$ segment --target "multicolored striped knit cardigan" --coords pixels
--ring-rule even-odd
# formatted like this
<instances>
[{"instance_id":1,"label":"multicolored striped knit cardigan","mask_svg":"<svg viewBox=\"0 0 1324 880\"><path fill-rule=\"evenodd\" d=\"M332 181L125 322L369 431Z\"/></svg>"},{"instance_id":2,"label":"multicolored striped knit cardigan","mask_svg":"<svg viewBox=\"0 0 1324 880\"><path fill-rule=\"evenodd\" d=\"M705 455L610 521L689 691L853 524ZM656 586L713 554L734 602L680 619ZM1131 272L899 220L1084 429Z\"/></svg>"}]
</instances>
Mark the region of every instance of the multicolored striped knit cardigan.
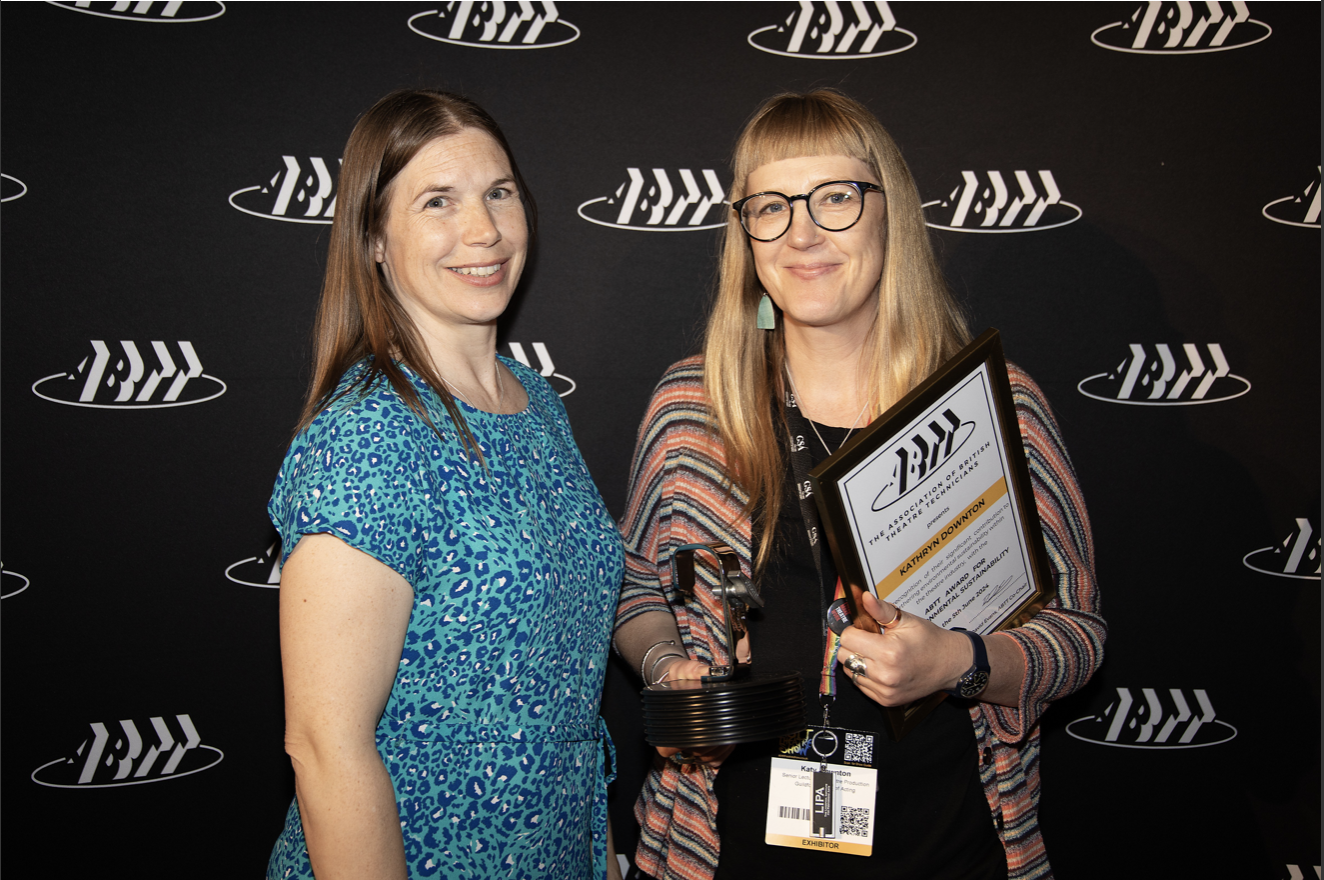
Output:
<instances>
[{"instance_id":1,"label":"multicolored striped knit cardigan","mask_svg":"<svg viewBox=\"0 0 1324 880\"><path fill-rule=\"evenodd\" d=\"M1099 611L1091 532L1084 502L1055 421L1042 392L1024 372L1009 363L1010 380L1050 562L1057 579L1058 594L1032 622L1009 632L1024 652L1026 676L1017 709L979 703L970 712L981 758L979 771L994 823L1006 851L1010 880L1052 877L1038 824L1040 734L1037 721L1047 704L1082 687L1102 661L1106 627ZM711 589L696 590L696 599L684 606L672 589L669 566L673 548L689 542L723 541L737 551L745 574L750 574L751 526L738 516L748 496L724 484L725 456L706 416L702 358L694 357L674 365L658 383L640 432L632 469L630 496L622 527L626 549L626 577L618 612L618 625L644 612L674 609L681 634L692 657L715 663L726 663L719 606L712 601ZM718 860L717 803L713 788L717 768L666 761L650 773L635 807L642 831L635 861L645 874L664 880L711 880ZM710 588L714 585L708 572L700 570Z\"/></svg>"}]
</instances>

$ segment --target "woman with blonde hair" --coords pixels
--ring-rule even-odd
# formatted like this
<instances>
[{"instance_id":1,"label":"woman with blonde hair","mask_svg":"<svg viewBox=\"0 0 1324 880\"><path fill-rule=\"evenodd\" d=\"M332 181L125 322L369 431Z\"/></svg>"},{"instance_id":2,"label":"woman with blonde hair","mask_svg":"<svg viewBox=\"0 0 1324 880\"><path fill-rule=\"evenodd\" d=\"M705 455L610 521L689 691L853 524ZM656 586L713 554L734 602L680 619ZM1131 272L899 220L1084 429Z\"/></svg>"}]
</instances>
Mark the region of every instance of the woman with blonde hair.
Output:
<instances>
[{"instance_id":1,"label":"woman with blonde hair","mask_svg":"<svg viewBox=\"0 0 1324 880\"><path fill-rule=\"evenodd\" d=\"M867 595L863 608L878 625L845 630L836 647L822 612L842 589L829 555L816 543L816 512L796 492L789 424L807 425L808 468L826 458L958 351L971 336L933 258L915 184L894 142L866 107L833 90L774 96L753 115L737 142L718 286L701 355L674 364L657 387L639 435L625 520L626 579L617 616L616 647L648 682L700 678L709 668L775 645L778 666L799 670L807 693L819 694L810 722L835 729L873 734L876 778L871 856L860 858L767 843L773 742L681 752L663 748L635 807L642 832L636 862L642 874L659 878L785 876L824 869L841 878L1025 878L1051 875L1037 821L1039 716L1048 704L1083 686L1101 660L1106 629L1098 609L1089 523L1072 466L1043 393L1022 370L1007 364L1056 589L1049 606L1025 626L986 637L947 630ZM719 540L736 550L744 574L760 585L765 609L749 622L749 641L725 645L720 603L703 587L687 605L677 594L669 565L676 547ZM903 705L941 690L956 692L899 743L884 734L882 706Z\"/></svg>"},{"instance_id":2,"label":"woman with blonde hair","mask_svg":"<svg viewBox=\"0 0 1324 880\"><path fill-rule=\"evenodd\" d=\"M283 540L280 621L288 751L295 770L295 798L268 864L267 880L294 878L533 877L567 880L609 876L606 794L609 743L597 709L622 568L620 538L575 444L558 395L535 371L496 354L496 326L520 279L534 223L533 202L500 128L478 104L448 92L413 90L390 93L362 115L346 144L317 325L313 385L272 495L268 511Z\"/></svg>"}]
</instances>

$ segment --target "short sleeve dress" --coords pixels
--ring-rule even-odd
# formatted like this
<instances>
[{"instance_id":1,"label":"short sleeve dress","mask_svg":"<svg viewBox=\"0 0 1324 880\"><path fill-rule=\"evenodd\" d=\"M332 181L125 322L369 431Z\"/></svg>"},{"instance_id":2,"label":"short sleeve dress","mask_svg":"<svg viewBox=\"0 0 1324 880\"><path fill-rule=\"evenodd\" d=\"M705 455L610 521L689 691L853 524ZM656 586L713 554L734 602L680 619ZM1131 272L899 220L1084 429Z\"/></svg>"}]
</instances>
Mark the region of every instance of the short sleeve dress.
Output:
<instances>
[{"instance_id":1,"label":"short sleeve dress","mask_svg":"<svg viewBox=\"0 0 1324 880\"><path fill-rule=\"evenodd\" d=\"M442 439L383 382L364 395L351 394L320 414L290 445L268 507L287 556L302 534L329 533L391 567L413 587L413 603L399 669L376 733L376 746L393 781L410 878L597 878L605 874L606 785L614 771L611 745L598 711L623 562L621 539L574 442L561 401L545 380L519 363L502 358L529 394L528 408L512 415L490 414L460 404L488 466L467 460L455 428L432 390L406 367ZM296 800L269 861L267 880L312 876ZM342 378L342 388L365 368L361 363Z\"/></svg>"}]
</instances>

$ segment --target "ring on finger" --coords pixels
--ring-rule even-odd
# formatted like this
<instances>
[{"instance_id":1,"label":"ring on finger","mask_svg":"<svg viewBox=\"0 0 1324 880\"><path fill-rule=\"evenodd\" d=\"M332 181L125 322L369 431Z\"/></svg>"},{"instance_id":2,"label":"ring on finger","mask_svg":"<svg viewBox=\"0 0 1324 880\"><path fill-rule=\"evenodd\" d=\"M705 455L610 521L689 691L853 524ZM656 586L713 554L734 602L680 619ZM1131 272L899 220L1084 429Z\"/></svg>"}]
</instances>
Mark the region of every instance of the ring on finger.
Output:
<instances>
[{"instance_id":1,"label":"ring on finger","mask_svg":"<svg viewBox=\"0 0 1324 880\"><path fill-rule=\"evenodd\" d=\"M861 676L868 677L867 670L867 665L863 658L857 655L853 656L845 660L843 664L845 668L852 672L854 676Z\"/></svg>"}]
</instances>

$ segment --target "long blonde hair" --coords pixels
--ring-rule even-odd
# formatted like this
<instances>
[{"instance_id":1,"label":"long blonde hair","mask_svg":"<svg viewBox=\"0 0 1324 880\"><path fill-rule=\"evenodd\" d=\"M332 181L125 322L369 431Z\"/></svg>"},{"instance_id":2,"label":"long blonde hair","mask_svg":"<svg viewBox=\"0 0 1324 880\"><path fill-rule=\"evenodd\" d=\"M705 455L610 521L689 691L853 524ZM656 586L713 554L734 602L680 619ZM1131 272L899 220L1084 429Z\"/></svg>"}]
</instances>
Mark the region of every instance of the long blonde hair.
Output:
<instances>
[{"instance_id":1,"label":"long blonde hair","mask_svg":"<svg viewBox=\"0 0 1324 880\"><path fill-rule=\"evenodd\" d=\"M373 255L375 242L384 231L394 179L425 145L470 128L487 133L499 144L508 159L531 234L536 230L536 207L504 135L490 115L469 98L438 90L398 90L383 97L359 119L349 138L343 156L326 270L314 330L313 375L296 431L307 427L322 410L339 398L363 393L380 382L388 382L410 409L440 434L411 382L396 361L402 362L418 373L439 397L469 455L480 461L483 457L459 407L434 367L411 320L392 291ZM356 363L367 358L370 363L351 385L336 393L343 374Z\"/></svg>"},{"instance_id":2,"label":"long blonde hair","mask_svg":"<svg viewBox=\"0 0 1324 880\"><path fill-rule=\"evenodd\" d=\"M745 197L748 175L767 163L803 156L844 156L863 161L877 177L887 200L883 230L885 261L879 285L877 316L866 340L862 360L873 417L887 409L967 343L971 336L960 310L950 294L932 252L916 186L895 142L866 107L835 90L822 89L804 94L784 93L767 100L755 113L736 142L730 202ZM762 292L747 238L733 210L723 233L717 290L704 341L705 365L704 382L715 428L726 450L727 478L749 496L744 512L761 530L754 568L762 571L771 553L786 467L781 444L769 441L786 430L782 401L785 342L781 320L774 331L758 330L755 318Z\"/></svg>"}]
</instances>

